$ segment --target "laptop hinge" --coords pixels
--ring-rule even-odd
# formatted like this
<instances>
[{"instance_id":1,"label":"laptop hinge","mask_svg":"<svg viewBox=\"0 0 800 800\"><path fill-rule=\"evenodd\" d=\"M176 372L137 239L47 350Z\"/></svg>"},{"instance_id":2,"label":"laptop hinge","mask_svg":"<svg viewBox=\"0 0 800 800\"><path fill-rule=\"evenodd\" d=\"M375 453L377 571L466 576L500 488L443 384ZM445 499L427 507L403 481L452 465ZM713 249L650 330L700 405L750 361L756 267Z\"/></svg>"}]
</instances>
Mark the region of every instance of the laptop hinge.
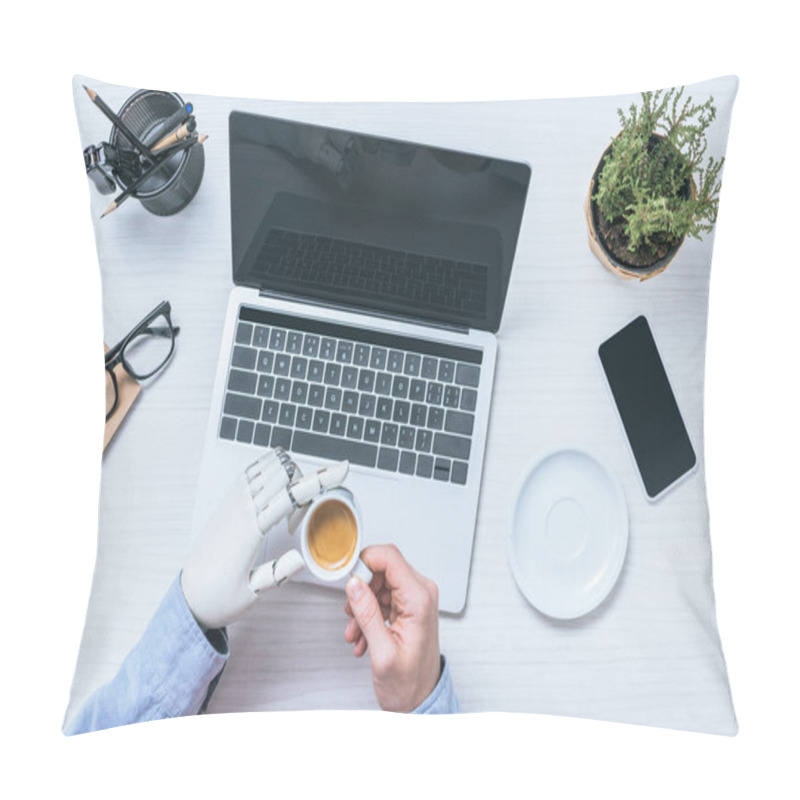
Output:
<instances>
[{"instance_id":1,"label":"laptop hinge","mask_svg":"<svg viewBox=\"0 0 800 800\"><path fill-rule=\"evenodd\" d=\"M332 308L352 313L358 313L383 319L431 327L438 329L465 334L469 332L468 327L451 323L446 323L417 318L411 316L370 309L357 308L330 300L322 301L311 298L269 290L259 289L259 297L272 298L297 302L322 308Z\"/></svg>"}]
</instances>

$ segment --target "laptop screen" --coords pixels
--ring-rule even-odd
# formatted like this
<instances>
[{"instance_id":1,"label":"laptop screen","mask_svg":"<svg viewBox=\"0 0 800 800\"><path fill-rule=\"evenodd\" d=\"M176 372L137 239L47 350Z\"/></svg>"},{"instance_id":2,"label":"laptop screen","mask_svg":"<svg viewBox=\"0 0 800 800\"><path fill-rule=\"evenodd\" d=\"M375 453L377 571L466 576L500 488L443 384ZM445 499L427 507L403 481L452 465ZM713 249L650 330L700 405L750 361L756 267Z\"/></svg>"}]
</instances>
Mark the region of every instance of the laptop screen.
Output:
<instances>
[{"instance_id":1,"label":"laptop screen","mask_svg":"<svg viewBox=\"0 0 800 800\"><path fill-rule=\"evenodd\" d=\"M498 331L531 174L529 165L482 155L234 111L229 118L233 282L272 293L324 304L436 323Z\"/></svg>"}]
</instances>

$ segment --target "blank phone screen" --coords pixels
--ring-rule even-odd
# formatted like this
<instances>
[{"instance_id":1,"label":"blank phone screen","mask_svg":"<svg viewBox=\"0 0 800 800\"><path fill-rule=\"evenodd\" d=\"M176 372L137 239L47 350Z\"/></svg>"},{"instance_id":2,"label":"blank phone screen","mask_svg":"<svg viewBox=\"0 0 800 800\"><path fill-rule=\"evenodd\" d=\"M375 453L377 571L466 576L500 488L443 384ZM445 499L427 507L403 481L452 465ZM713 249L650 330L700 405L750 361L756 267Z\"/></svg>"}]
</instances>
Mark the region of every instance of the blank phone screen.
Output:
<instances>
[{"instance_id":1,"label":"blank phone screen","mask_svg":"<svg viewBox=\"0 0 800 800\"><path fill-rule=\"evenodd\" d=\"M648 323L644 316L639 316L600 346L599 355L646 491L650 498L655 498L695 465L696 457Z\"/></svg>"}]
</instances>

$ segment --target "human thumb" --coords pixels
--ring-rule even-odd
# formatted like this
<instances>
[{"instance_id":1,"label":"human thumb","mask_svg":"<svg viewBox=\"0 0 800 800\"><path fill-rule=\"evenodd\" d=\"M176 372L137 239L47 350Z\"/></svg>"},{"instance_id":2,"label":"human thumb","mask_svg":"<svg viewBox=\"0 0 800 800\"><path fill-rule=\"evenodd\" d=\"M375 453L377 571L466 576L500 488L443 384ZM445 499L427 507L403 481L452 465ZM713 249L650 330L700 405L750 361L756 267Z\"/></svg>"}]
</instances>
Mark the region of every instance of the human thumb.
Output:
<instances>
[{"instance_id":1,"label":"human thumb","mask_svg":"<svg viewBox=\"0 0 800 800\"><path fill-rule=\"evenodd\" d=\"M358 577L352 576L348 582L345 588L351 611L373 654L378 655L392 645L376 598L371 588Z\"/></svg>"}]
</instances>

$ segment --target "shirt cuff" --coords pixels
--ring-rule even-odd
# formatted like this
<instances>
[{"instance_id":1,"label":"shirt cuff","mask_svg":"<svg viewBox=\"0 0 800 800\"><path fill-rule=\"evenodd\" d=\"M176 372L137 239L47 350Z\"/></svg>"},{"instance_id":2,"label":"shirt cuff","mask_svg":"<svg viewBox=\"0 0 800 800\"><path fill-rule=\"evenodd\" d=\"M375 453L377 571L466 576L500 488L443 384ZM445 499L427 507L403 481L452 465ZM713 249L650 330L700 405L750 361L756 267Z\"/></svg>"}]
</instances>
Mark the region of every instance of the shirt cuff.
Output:
<instances>
[{"instance_id":1,"label":"shirt cuff","mask_svg":"<svg viewBox=\"0 0 800 800\"><path fill-rule=\"evenodd\" d=\"M460 708L453 685L449 665L443 654L440 658L441 670L439 680L433 691L412 713L417 714L441 714L460 713Z\"/></svg>"},{"instance_id":2,"label":"shirt cuff","mask_svg":"<svg viewBox=\"0 0 800 800\"><path fill-rule=\"evenodd\" d=\"M149 683L153 694L170 716L197 714L207 699L209 687L225 666L228 656L227 636L224 628L204 633L192 614L185 599L178 576L170 586L143 639L148 657L144 662L146 671L145 680Z\"/></svg>"}]
</instances>

